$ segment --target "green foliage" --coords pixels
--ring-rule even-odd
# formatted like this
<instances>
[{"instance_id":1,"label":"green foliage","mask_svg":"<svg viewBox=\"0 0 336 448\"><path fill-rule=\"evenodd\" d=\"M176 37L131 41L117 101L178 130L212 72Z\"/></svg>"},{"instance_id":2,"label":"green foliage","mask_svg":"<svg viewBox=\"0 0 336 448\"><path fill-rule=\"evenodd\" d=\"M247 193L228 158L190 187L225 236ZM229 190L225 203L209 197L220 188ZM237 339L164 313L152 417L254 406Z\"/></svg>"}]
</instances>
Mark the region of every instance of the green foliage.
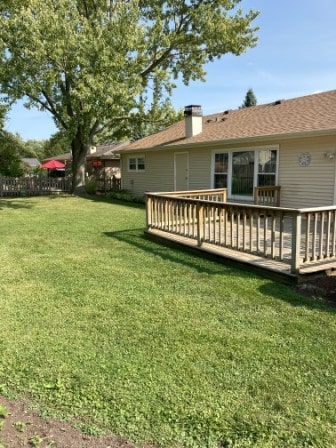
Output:
<instances>
[{"instance_id":1,"label":"green foliage","mask_svg":"<svg viewBox=\"0 0 336 448\"><path fill-rule=\"evenodd\" d=\"M8 415L7 409L2 405L0 405L0 418L6 418Z\"/></svg>"},{"instance_id":2,"label":"green foliage","mask_svg":"<svg viewBox=\"0 0 336 448\"><path fill-rule=\"evenodd\" d=\"M26 424L24 422L18 421L13 424L13 426L20 432L24 432L24 430L26 426Z\"/></svg>"},{"instance_id":3,"label":"green foliage","mask_svg":"<svg viewBox=\"0 0 336 448\"><path fill-rule=\"evenodd\" d=\"M123 201L137 203L141 204L145 204L145 197L141 195L136 195L130 191L126 190L118 190L110 192L107 195L108 198L121 200Z\"/></svg>"},{"instance_id":4,"label":"green foliage","mask_svg":"<svg viewBox=\"0 0 336 448\"><path fill-rule=\"evenodd\" d=\"M32 447L36 448L40 446L44 439L40 436L38 435L36 435L29 439L29 443Z\"/></svg>"},{"instance_id":5,"label":"green foliage","mask_svg":"<svg viewBox=\"0 0 336 448\"><path fill-rule=\"evenodd\" d=\"M252 89L249 89L246 94L245 99L241 107L239 108L245 108L255 106L257 105L257 100L254 93Z\"/></svg>"},{"instance_id":6,"label":"green foliage","mask_svg":"<svg viewBox=\"0 0 336 448\"><path fill-rule=\"evenodd\" d=\"M8 108L5 104L1 104L0 102L0 132L2 131L5 125L6 115Z\"/></svg>"},{"instance_id":7,"label":"green foliage","mask_svg":"<svg viewBox=\"0 0 336 448\"><path fill-rule=\"evenodd\" d=\"M90 194L95 194L97 189L97 183L94 177L90 179L86 180L85 187L87 193Z\"/></svg>"},{"instance_id":8,"label":"green foliage","mask_svg":"<svg viewBox=\"0 0 336 448\"><path fill-rule=\"evenodd\" d=\"M65 132L58 132L49 138L51 139L44 142L44 158L48 158L59 155L71 152L71 142Z\"/></svg>"},{"instance_id":9,"label":"green foliage","mask_svg":"<svg viewBox=\"0 0 336 448\"><path fill-rule=\"evenodd\" d=\"M21 161L21 155L23 151L23 145L22 141L19 136L13 134L9 132L3 131L0 134L0 175L17 177L22 175L24 171Z\"/></svg>"},{"instance_id":10,"label":"green foliage","mask_svg":"<svg viewBox=\"0 0 336 448\"><path fill-rule=\"evenodd\" d=\"M25 140L27 141L22 141L22 145L21 156L24 157L36 158L41 161L44 157L44 151L45 141L43 140Z\"/></svg>"},{"instance_id":11,"label":"green foliage","mask_svg":"<svg viewBox=\"0 0 336 448\"><path fill-rule=\"evenodd\" d=\"M87 435L94 436L101 436L103 433L103 431L99 428L95 426L83 423L78 423L74 426L76 427L83 433Z\"/></svg>"},{"instance_id":12,"label":"green foliage","mask_svg":"<svg viewBox=\"0 0 336 448\"><path fill-rule=\"evenodd\" d=\"M152 131L137 125L144 120L164 126L164 115L169 107L168 117L173 113L167 101L172 92L176 78L181 78L185 84L197 79L205 79L204 65L227 53L238 55L256 44L255 29L252 24L258 13L249 10L245 15L238 7L241 0L179 0L163 1L159 0L131 1L98 0L93 2L81 0L22 0L20 4L6 0L0 3L0 67L0 91L8 101L27 98L27 107L37 107L51 114L58 128L64 132L71 143L75 188L84 186L84 160L87 149L100 134L114 135L115 139L135 134L131 130L138 126L138 135Z\"/></svg>"}]
</instances>

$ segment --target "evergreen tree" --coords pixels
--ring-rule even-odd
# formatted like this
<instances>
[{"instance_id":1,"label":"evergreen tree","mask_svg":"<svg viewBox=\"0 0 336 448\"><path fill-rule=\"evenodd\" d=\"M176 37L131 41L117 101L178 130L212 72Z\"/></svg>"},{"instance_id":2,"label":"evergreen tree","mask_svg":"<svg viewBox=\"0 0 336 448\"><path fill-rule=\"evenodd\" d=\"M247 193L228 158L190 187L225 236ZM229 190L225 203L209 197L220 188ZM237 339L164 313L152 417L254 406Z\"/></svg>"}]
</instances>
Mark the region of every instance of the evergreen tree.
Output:
<instances>
[{"instance_id":1,"label":"evergreen tree","mask_svg":"<svg viewBox=\"0 0 336 448\"><path fill-rule=\"evenodd\" d=\"M246 94L245 99L241 107L239 108L245 108L258 105L257 104L257 100L254 93L252 89L249 89Z\"/></svg>"}]
</instances>

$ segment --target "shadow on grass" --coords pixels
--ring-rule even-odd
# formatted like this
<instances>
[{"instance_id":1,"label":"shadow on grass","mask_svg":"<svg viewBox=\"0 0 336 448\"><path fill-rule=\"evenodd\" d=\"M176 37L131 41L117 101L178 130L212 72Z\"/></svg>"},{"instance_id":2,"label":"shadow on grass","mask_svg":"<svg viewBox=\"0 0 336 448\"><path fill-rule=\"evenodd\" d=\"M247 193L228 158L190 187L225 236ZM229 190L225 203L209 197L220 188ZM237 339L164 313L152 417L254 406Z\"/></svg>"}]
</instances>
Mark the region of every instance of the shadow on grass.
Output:
<instances>
[{"instance_id":1,"label":"shadow on grass","mask_svg":"<svg viewBox=\"0 0 336 448\"><path fill-rule=\"evenodd\" d=\"M251 276L249 273L237 270L229 266L224 266L218 263L213 262L209 265L209 260L206 260L202 257L197 257L190 253L189 249L171 247L151 241L144 236L144 228L138 228L112 232L105 232L104 234L108 237L116 239L153 255L158 256L164 260L170 261L175 263L179 263L192 268L200 272L203 272L211 275L222 274Z\"/></svg>"},{"instance_id":2,"label":"shadow on grass","mask_svg":"<svg viewBox=\"0 0 336 448\"><path fill-rule=\"evenodd\" d=\"M262 293L268 296L271 296L275 299L279 300L286 301L295 307L301 307L303 306L307 308L325 312L336 313L336 308L334 304L327 301L321 298L300 294L300 292L296 291L295 287L291 287L275 282L262 285L259 289ZM277 285L274 288L274 283Z\"/></svg>"},{"instance_id":3,"label":"shadow on grass","mask_svg":"<svg viewBox=\"0 0 336 448\"><path fill-rule=\"evenodd\" d=\"M2 198L0 201L0 211L7 208L10 209L26 209L31 208L33 207L33 203L31 201L24 198L20 198L18 201L19 198L14 198L16 199L10 198ZM22 199L26 199L23 202Z\"/></svg>"},{"instance_id":4,"label":"shadow on grass","mask_svg":"<svg viewBox=\"0 0 336 448\"><path fill-rule=\"evenodd\" d=\"M302 295L296 291L295 287L276 280L272 280L266 275L259 274L252 271L247 267L245 269L230 265L230 261L226 260L222 262L216 261L210 259L202 253L198 255L183 247L176 248L154 242L149 240L145 237L143 228L138 228L112 232L103 233L108 237L116 239L150 254L171 262L178 263L196 270L201 273L205 273L209 275L219 275L236 277L242 280L250 278L257 278L270 280L264 284L259 287L259 291L266 296L269 296L277 300L285 301L296 307L304 307L324 312L336 313L336 308L326 302Z\"/></svg>"},{"instance_id":5,"label":"shadow on grass","mask_svg":"<svg viewBox=\"0 0 336 448\"><path fill-rule=\"evenodd\" d=\"M89 200L93 202L104 203L116 205L119 205L131 208L141 209L144 210L145 208L145 204L137 202L126 201L121 199L111 198L108 197L103 195L102 196L96 195L91 195L88 194L79 196L83 199Z\"/></svg>"}]
</instances>

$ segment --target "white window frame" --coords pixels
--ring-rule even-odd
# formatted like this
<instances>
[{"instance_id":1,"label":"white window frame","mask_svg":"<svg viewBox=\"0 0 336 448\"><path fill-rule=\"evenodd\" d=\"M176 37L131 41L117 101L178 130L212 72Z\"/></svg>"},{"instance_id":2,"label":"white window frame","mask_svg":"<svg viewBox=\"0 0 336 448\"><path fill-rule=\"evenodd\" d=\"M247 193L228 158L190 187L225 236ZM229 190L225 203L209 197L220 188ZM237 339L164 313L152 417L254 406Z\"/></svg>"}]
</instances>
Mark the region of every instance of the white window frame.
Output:
<instances>
[{"instance_id":1,"label":"white window frame","mask_svg":"<svg viewBox=\"0 0 336 448\"><path fill-rule=\"evenodd\" d=\"M254 169L253 186L253 190L257 186L258 178L259 152L267 150L277 150L276 162L275 185L279 184L278 183L279 169L279 145L264 145L266 146L250 147L242 147L226 149L224 148L212 150L211 175L211 188L215 188L215 154L224 153L228 153L228 161L227 184L227 191L229 199L249 201L253 201L253 194L250 196L232 195L232 167L233 153L238 152L254 152Z\"/></svg>"},{"instance_id":2,"label":"white window frame","mask_svg":"<svg viewBox=\"0 0 336 448\"><path fill-rule=\"evenodd\" d=\"M141 173L145 172L146 164L145 155L143 154L135 155L129 155L127 159L127 166L128 172L133 173L139 172ZM143 169L139 169L139 159L143 159L145 168ZM130 161L131 159L135 159L135 169L131 169L130 166Z\"/></svg>"}]
</instances>

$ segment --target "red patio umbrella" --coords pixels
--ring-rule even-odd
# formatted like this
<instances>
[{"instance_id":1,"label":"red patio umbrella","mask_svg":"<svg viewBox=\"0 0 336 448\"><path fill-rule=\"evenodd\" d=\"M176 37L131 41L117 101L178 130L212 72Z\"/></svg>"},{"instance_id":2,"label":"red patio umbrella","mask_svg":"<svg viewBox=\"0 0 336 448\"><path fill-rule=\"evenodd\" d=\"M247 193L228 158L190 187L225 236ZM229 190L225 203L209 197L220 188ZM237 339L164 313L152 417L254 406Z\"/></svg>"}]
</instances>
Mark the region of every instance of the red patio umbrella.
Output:
<instances>
[{"instance_id":1,"label":"red patio umbrella","mask_svg":"<svg viewBox=\"0 0 336 448\"><path fill-rule=\"evenodd\" d=\"M64 163L55 160L51 160L51 161L46 162L39 167L42 169L54 169L65 168L65 167Z\"/></svg>"}]
</instances>

